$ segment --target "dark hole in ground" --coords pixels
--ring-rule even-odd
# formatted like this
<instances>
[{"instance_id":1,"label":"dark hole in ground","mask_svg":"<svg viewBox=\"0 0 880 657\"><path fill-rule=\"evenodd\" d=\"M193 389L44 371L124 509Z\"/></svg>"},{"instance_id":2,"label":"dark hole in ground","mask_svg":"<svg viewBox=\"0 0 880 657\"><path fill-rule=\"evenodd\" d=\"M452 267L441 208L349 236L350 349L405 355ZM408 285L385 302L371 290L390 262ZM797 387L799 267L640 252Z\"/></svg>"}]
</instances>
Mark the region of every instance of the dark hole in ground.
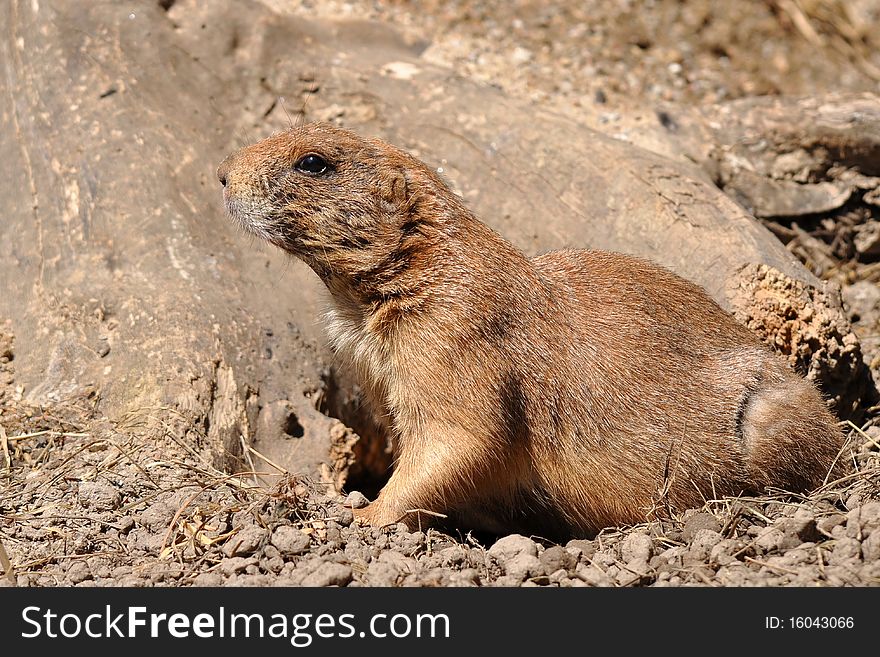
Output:
<instances>
[{"instance_id":1,"label":"dark hole in ground","mask_svg":"<svg viewBox=\"0 0 880 657\"><path fill-rule=\"evenodd\" d=\"M391 473L392 465L392 455L386 431L375 419L372 411L365 402L364 397L359 387L349 374L330 368L323 378L325 388L317 409L326 415L336 418L355 431L361 438L354 447L355 463L351 466L345 486L346 491L358 490L372 500L386 483Z\"/></svg>"},{"instance_id":2,"label":"dark hole in ground","mask_svg":"<svg viewBox=\"0 0 880 657\"><path fill-rule=\"evenodd\" d=\"M288 436L295 438L302 438L304 435L304 428L299 422L297 417L295 414L291 413L287 418L285 422L284 431Z\"/></svg>"}]
</instances>

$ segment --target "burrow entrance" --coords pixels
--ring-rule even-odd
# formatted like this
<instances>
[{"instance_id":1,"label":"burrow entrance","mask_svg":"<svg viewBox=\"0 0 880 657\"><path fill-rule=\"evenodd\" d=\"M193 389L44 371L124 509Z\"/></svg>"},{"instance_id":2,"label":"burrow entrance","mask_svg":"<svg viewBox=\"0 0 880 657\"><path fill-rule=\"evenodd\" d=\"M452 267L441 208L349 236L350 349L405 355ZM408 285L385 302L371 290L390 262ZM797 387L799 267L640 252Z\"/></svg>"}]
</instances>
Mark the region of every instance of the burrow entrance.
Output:
<instances>
[{"instance_id":1,"label":"burrow entrance","mask_svg":"<svg viewBox=\"0 0 880 657\"><path fill-rule=\"evenodd\" d=\"M361 438L354 446L355 463L351 466L344 488L349 491L356 490L361 492L370 499L374 499L391 475L393 456L386 429L376 422L372 411L367 405L360 387L350 376L331 367L322 378L324 389L317 405L317 410L325 415L338 419L358 434Z\"/></svg>"}]
</instances>

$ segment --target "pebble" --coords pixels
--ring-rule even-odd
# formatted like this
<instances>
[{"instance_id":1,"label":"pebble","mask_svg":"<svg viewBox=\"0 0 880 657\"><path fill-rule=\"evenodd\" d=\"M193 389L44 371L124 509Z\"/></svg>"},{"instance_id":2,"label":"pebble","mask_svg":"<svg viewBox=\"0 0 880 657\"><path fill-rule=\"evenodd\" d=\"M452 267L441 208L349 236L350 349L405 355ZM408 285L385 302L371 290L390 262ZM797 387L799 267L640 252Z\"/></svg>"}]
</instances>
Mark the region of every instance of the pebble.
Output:
<instances>
[{"instance_id":1,"label":"pebble","mask_svg":"<svg viewBox=\"0 0 880 657\"><path fill-rule=\"evenodd\" d=\"M503 563L522 554L537 557L537 544L527 537L517 534L513 534L504 537L496 541L488 550L488 554L493 557L501 563Z\"/></svg>"},{"instance_id":2,"label":"pebble","mask_svg":"<svg viewBox=\"0 0 880 657\"><path fill-rule=\"evenodd\" d=\"M93 577L92 573L87 563L82 560L74 560L68 568L66 574L69 581L73 584L77 584L86 580L91 580Z\"/></svg>"},{"instance_id":3,"label":"pebble","mask_svg":"<svg viewBox=\"0 0 880 657\"><path fill-rule=\"evenodd\" d=\"M578 558L565 548L558 546L553 546L545 550L539 557L540 562L542 563L546 572L553 573L561 569L565 571L573 569L577 566Z\"/></svg>"},{"instance_id":4,"label":"pebble","mask_svg":"<svg viewBox=\"0 0 880 657\"><path fill-rule=\"evenodd\" d=\"M308 552L311 542L309 535L289 525L282 525L275 529L270 540L271 544L283 554L294 555L299 555Z\"/></svg>"},{"instance_id":5,"label":"pebble","mask_svg":"<svg viewBox=\"0 0 880 657\"><path fill-rule=\"evenodd\" d=\"M369 564L366 574L366 579L370 586L379 586L388 587L397 585L400 575L400 571L394 564L381 561L374 561Z\"/></svg>"},{"instance_id":6,"label":"pebble","mask_svg":"<svg viewBox=\"0 0 880 657\"><path fill-rule=\"evenodd\" d=\"M348 527L353 523L354 519L354 515L350 509L344 508L338 513L338 520L339 524L343 527Z\"/></svg>"},{"instance_id":7,"label":"pebble","mask_svg":"<svg viewBox=\"0 0 880 657\"><path fill-rule=\"evenodd\" d=\"M863 540L861 545L862 557L865 562L880 561L880 528L878 528L873 530L869 536Z\"/></svg>"},{"instance_id":8,"label":"pebble","mask_svg":"<svg viewBox=\"0 0 880 657\"><path fill-rule=\"evenodd\" d=\"M635 561L643 562L647 563L653 555L653 540L647 534L636 532L628 535L621 543L621 550L622 560L627 563Z\"/></svg>"},{"instance_id":9,"label":"pebble","mask_svg":"<svg viewBox=\"0 0 880 657\"><path fill-rule=\"evenodd\" d=\"M511 61L515 64L521 65L530 62L533 58L533 53L529 50L520 46L516 46L511 55Z\"/></svg>"},{"instance_id":10,"label":"pebble","mask_svg":"<svg viewBox=\"0 0 880 657\"><path fill-rule=\"evenodd\" d=\"M225 575L230 576L238 572L245 570L247 566L253 564L255 560L252 558L240 557L231 557L220 560L219 569Z\"/></svg>"},{"instance_id":11,"label":"pebble","mask_svg":"<svg viewBox=\"0 0 880 657\"><path fill-rule=\"evenodd\" d=\"M193 581L193 586L220 586L223 582L223 576L219 573L199 573Z\"/></svg>"},{"instance_id":12,"label":"pebble","mask_svg":"<svg viewBox=\"0 0 880 657\"><path fill-rule=\"evenodd\" d=\"M711 563L720 566L726 566L737 560L731 555L737 551L737 542L730 539L723 539L713 545L710 551L709 558Z\"/></svg>"},{"instance_id":13,"label":"pebble","mask_svg":"<svg viewBox=\"0 0 880 657\"><path fill-rule=\"evenodd\" d=\"M577 566L577 576L589 586L604 587L608 587L613 586L613 582L608 575L596 566L592 565L587 565L582 563Z\"/></svg>"},{"instance_id":14,"label":"pebble","mask_svg":"<svg viewBox=\"0 0 880 657\"><path fill-rule=\"evenodd\" d=\"M833 548L828 557L829 563L833 565L849 564L851 562L860 560L861 554L861 542L854 538L844 536L835 541Z\"/></svg>"},{"instance_id":15,"label":"pebble","mask_svg":"<svg viewBox=\"0 0 880 657\"><path fill-rule=\"evenodd\" d=\"M566 548L576 554L580 560L589 560L595 553L597 548L594 541L582 539L572 539L566 544Z\"/></svg>"},{"instance_id":16,"label":"pebble","mask_svg":"<svg viewBox=\"0 0 880 657\"><path fill-rule=\"evenodd\" d=\"M479 574L477 570L473 568L466 568L459 571L452 572L449 578L449 585L457 587L473 587L479 585Z\"/></svg>"},{"instance_id":17,"label":"pebble","mask_svg":"<svg viewBox=\"0 0 880 657\"><path fill-rule=\"evenodd\" d=\"M369 504L369 500L359 491L351 491L344 500L344 506L356 509L364 508Z\"/></svg>"},{"instance_id":18,"label":"pebble","mask_svg":"<svg viewBox=\"0 0 880 657\"><path fill-rule=\"evenodd\" d=\"M222 549L223 554L228 557L241 556L246 556L254 553L257 549L264 541L268 533L265 529L255 526L251 526L243 529L231 537L223 544Z\"/></svg>"},{"instance_id":19,"label":"pebble","mask_svg":"<svg viewBox=\"0 0 880 657\"><path fill-rule=\"evenodd\" d=\"M138 519L139 523L148 529L155 530L167 527L178 509L164 502L156 502L151 504L139 514Z\"/></svg>"},{"instance_id":20,"label":"pebble","mask_svg":"<svg viewBox=\"0 0 880 657\"><path fill-rule=\"evenodd\" d=\"M695 534L688 550L688 559L691 561L697 561L704 562L711 554L712 550L723 538L719 532L708 529L700 529Z\"/></svg>"},{"instance_id":21,"label":"pebble","mask_svg":"<svg viewBox=\"0 0 880 657\"><path fill-rule=\"evenodd\" d=\"M321 587L332 586L344 586L351 582L353 575L351 567L347 565L329 562L321 564L317 569L303 579L301 585L304 586Z\"/></svg>"},{"instance_id":22,"label":"pebble","mask_svg":"<svg viewBox=\"0 0 880 657\"><path fill-rule=\"evenodd\" d=\"M778 549L785 538L785 534L777 528L773 527L769 527L764 529L755 540L755 546L766 553Z\"/></svg>"},{"instance_id":23,"label":"pebble","mask_svg":"<svg viewBox=\"0 0 880 657\"><path fill-rule=\"evenodd\" d=\"M79 501L84 507L93 509L97 511L108 511L116 509L120 506L122 498L118 490L112 485L108 483L96 481L84 481L79 483L78 492L78 497Z\"/></svg>"},{"instance_id":24,"label":"pebble","mask_svg":"<svg viewBox=\"0 0 880 657\"><path fill-rule=\"evenodd\" d=\"M776 524L784 533L800 542L809 542L817 540L820 536L815 518L812 512L804 508L800 508L795 511L793 517L780 519Z\"/></svg>"},{"instance_id":25,"label":"pebble","mask_svg":"<svg viewBox=\"0 0 880 657\"><path fill-rule=\"evenodd\" d=\"M854 508L847 513L847 517L846 532L848 537L855 537L859 535L865 536L871 533L875 529L880 528L880 502L870 501Z\"/></svg>"},{"instance_id":26,"label":"pebble","mask_svg":"<svg viewBox=\"0 0 880 657\"><path fill-rule=\"evenodd\" d=\"M512 575L504 575L495 579L494 585L500 587L519 587L522 583L522 579L519 578Z\"/></svg>"},{"instance_id":27,"label":"pebble","mask_svg":"<svg viewBox=\"0 0 880 657\"><path fill-rule=\"evenodd\" d=\"M691 516L685 523L682 532L682 537L685 542L691 542L698 531L702 529L707 529L716 532L720 532L721 526L717 518L711 514L703 512L699 512Z\"/></svg>"},{"instance_id":28,"label":"pebble","mask_svg":"<svg viewBox=\"0 0 880 657\"><path fill-rule=\"evenodd\" d=\"M846 522L847 517L843 514L836 513L829 516L824 517L817 521L817 529L828 534L830 534L834 528Z\"/></svg>"},{"instance_id":29,"label":"pebble","mask_svg":"<svg viewBox=\"0 0 880 657\"><path fill-rule=\"evenodd\" d=\"M507 575L521 582L529 577L545 574L545 569L537 557L537 544L529 538L517 534L513 534L500 539L488 550L488 554L497 560Z\"/></svg>"}]
</instances>

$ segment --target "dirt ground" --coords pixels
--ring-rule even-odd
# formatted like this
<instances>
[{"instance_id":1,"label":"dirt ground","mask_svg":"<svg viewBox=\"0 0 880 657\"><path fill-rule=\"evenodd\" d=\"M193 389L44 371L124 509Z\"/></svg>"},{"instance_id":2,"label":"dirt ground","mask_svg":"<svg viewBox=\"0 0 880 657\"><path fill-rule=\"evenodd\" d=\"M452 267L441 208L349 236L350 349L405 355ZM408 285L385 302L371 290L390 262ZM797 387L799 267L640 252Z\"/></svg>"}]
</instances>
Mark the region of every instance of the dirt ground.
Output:
<instances>
[{"instance_id":1,"label":"dirt ground","mask_svg":"<svg viewBox=\"0 0 880 657\"><path fill-rule=\"evenodd\" d=\"M876 407L867 409L863 424L847 426L853 455L853 473L802 498L772 494L757 498L707 500L705 506L637 527L607 529L593 539L556 545L539 537L450 535L433 530L410 532L401 526L381 530L354 525L350 507L365 502L357 492L346 498L295 476L277 476L273 482L221 472L206 464L170 423L161 439L147 444L136 437L138 428L168 416L170 409L149 409L111 423L94 413L95 400L86 396L66 400L48 409L25 406L15 376L15 338L9 325L0 323L0 536L1 585L37 586L326 585L353 586L765 586L798 585L859 586L880 584L880 416ZM302 15L390 21L425 47L422 57L578 120L586 107L601 107L595 127L613 134L623 98L657 108L670 104L699 106L735 98L767 94L817 94L830 91L880 91L879 4L869 0L784 2L749 0L737 3L605 0L574 2L429 1L414 9L405 2L320 2L265 0L273 8ZM875 382L880 374L880 248L855 248L856 227L878 220L878 213L853 215L845 209L798 224L767 222L818 276L838 282Z\"/></svg>"}]
</instances>

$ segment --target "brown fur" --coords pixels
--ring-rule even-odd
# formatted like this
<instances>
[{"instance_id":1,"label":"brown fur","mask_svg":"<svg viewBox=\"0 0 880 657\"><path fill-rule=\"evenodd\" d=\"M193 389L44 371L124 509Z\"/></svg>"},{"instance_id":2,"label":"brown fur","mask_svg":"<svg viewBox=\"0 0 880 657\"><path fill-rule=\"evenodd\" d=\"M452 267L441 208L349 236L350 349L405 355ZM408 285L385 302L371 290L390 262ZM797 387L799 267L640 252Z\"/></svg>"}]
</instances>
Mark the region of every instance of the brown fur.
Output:
<instances>
[{"instance_id":1,"label":"brown fur","mask_svg":"<svg viewBox=\"0 0 880 657\"><path fill-rule=\"evenodd\" d=\"M842 434L817 392L696 286L660 267L634 257L599 251L559 251L529 259L475 217L432 170L396 147L324 124L312 124L276 135L228 157L218 170L230 214L249 230L305 261L323 279L333 298L327 326L333 348L348 357L359 374L379 415L387 416L395 441L396 469L376 500L358 514L373 525L413 520L413 508L446 514L460 526L500 532L514 530L552 535L591 534L607 526L640 522L659 507L687 508L719 495L762 491L767 485L800 492L822 484L842 444ZM335 168L324 175L308 176L293 166L306 153L319 154Z\"/></svg>"}]
</instances>

